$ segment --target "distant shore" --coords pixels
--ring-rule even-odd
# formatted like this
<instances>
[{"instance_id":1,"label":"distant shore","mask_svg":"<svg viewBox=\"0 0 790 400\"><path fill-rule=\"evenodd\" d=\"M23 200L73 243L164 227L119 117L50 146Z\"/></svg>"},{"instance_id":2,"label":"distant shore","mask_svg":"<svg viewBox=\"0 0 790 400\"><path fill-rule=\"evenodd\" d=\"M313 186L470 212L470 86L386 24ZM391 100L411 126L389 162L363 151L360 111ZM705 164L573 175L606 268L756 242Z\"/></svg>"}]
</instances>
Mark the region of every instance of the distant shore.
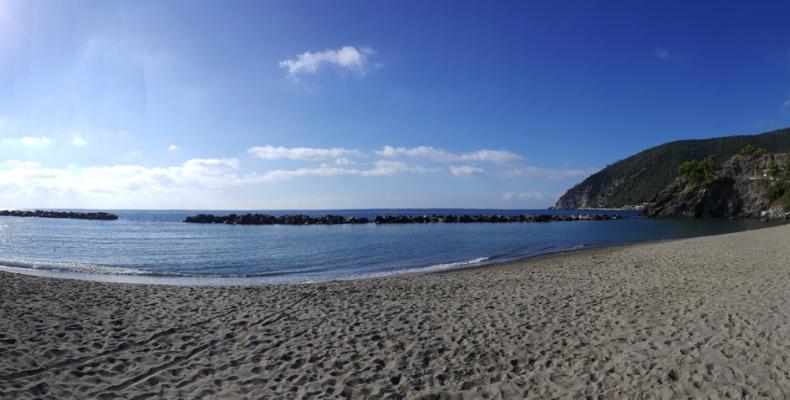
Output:
<instances>
[{"instance_id":1,"label":"distant shore","mask_svg":"<svg viewBox=\"0 0 790 400\"><path fill-rule=\"evenodd\" d=\"M739 397L781 397L790 390L790 361L785 356L790 326L787 289L790 285L790 224L776 227L731 234L547 255L512 263L450 272L318 284L245 287L190 287L116 284L34 277L0 272L0 398L124 397L209 398L295 397L300 398L389 398L456 395L466 398L495 397L513 398L594 397L616 398Z\"/></svg>"}]
</instances>

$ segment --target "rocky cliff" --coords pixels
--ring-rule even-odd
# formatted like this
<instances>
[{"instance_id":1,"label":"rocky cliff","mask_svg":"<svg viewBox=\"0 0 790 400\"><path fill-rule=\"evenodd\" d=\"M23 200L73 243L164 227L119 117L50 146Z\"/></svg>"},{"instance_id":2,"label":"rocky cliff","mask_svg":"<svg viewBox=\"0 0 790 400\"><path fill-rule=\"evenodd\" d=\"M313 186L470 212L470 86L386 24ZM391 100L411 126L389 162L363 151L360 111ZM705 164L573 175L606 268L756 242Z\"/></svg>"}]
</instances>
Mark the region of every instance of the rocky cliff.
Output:
<instances>
[{"instance_id":1,"label":"rocky cliff","mask_svg":"<svg viewBox=\"0 0 790 400\"><path fill-rule=\"evenodd\" d=\"M775 218L788 216L788 211L786 202L790 195L785 193L790 188L788 184L790 161L788 154L765 154L761 155L736 155L711 169L710 175L704 178L693 179L688 176L679 176L649 202L642 210L642 214L648 216L726 217L766 217Z\"/></svg>"},{"instance_id":2,"label":"rocky cliff","mask_svg":"<svg viewBox=\"0 0 790 400\"><path fill-rule=\"evenodd\" d=\"M783 153L790 152L790 128L755 135L742 135L699 140L686 140L667 143L648 149L612 164L592 175L566 192L556 203L557 209L600 208L617 208L630 205L638 205L649 201L675 180L677 167L685 161L701 159L712 154L720 160L726 160L738 153L744 146L753 145L764 149L772 153Z\"/></svg>"}]
</instances>

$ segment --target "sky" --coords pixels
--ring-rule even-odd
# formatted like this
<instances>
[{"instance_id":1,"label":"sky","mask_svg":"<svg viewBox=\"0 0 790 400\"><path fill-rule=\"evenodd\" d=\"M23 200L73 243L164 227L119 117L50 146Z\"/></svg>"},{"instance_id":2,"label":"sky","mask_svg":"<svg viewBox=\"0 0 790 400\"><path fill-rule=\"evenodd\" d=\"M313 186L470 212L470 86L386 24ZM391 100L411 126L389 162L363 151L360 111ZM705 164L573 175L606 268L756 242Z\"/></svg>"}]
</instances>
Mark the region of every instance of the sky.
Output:
<instances>
[{"instance_id":1,"label":"sky","mask_svg":"<svg viewBox=\"0 0 790 400\"><path fill-rule=\"evenodd\" d=\"M552 205L564 191L605 166L644 149L672 140L757 133L790 126L790 2L582 1L352 1L0 1L0 208L183 209L326 209L349 208L542 208Z\"/></svg>"}]
</instances>

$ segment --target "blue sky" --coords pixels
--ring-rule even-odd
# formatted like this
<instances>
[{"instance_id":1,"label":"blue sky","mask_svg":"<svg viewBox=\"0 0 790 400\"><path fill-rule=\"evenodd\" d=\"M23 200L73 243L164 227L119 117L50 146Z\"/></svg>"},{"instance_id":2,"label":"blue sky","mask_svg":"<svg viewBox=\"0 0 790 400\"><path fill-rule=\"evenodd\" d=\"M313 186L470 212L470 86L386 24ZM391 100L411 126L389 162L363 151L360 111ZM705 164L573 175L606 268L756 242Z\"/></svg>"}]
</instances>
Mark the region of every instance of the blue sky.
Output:
<instances>
[{"instance_id":1,"label":"blue sky","mask_svg":"<svg viewBox=\"0 0 790 400\"><path fill-rule=\"evenodd\" d=\"M459 207L529 208L550 206L562 192L598 169L648 147L671 140L759 132L790 126L790 6L788 2L672 2L620 1L496 2L353 1L243 2L145 1L37 2L0 0L0 207L163 208L304 208Z\"/></svg>"}]
</instances>

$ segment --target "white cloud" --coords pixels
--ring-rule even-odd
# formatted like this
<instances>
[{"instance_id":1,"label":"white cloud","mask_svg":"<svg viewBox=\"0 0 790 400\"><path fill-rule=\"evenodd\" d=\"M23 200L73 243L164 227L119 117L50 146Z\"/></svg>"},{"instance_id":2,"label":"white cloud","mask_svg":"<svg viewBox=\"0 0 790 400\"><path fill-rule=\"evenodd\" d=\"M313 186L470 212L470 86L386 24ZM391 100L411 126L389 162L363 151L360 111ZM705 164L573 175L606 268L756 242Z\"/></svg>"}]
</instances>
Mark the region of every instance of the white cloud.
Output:
<instances>
[{"instance_id":1,"label":"white cloud","mask_svg":"<svg viewBox=\"0 0 790 400\"><path fill-rule=\"evenodd\" d=\"M86 146L88 143L84 138L78 135L77 135L72 138L72 139L70 143L73 145L80 147Z\"/></svg>"},{"instance_id":2,"label":"white cloud","mask_svg":"<svg viewBox=\"0 0 790 400\"><path fill-rule=\"evenodd\" d=\"M552 199L556 196L550 194L539 192L505 192L502 196L502 200L543 200Z\"/></svg>"},{"instance_id":3,"label":"white cloud","mask_svg":"<svg viewBox=\"0 0 790 400\"><path fill-rule=\"evenodd\" d=\"M173 152L181 150L182 149L178 146L174 144L172 144L168 146L167 150L171 152Z\"/></svg>"},{"instance_id":4,"label":"white cloud","mask_svg":"<svg viewBox=\"0 0 790 400\"><path fill-rule=\"evenodd\" d=\"M387 176L412 173L431 173L439 170L410 165L399 161L381 160L374 163L372 167L365 169L349 168L325 163L316 168L301 168L290 170L274 170L261 174L241 172L239 160L235 158L190 159L180 165L169 167L148 167L131 164L83 167L75 165L63 167L48 167L38 162L10 160L0 164L0 199L15 198L18 194L20 198L37 199L78 197L85 199L92 199L103 196L113 196L133 199L146 194L151 197L164 194L181 193L192 193L209 188L223 188L284 181L305 177L329 177L347 175L366 177Z\"/></svg>"},{"instance_id":5,"label":"white cloud","mask_svg":"<svg viewBox=\"0 0 790 400\"><path fill-rule=\"evenodd\" d=\"M11 160L4 163L0 169L0 194L7 191L32 192L45 192L50 195L59 196L70 193L88 197L99 194L111 194L134 197L137 191L154 192L171 192L181 187L195 184L216 187L244 184L248 178L238 173L239 161L233 158L222 159L191 159L179 166L169 167L145 167L137 165L121 165L80 167L72 164L62 168L47 167L37 162Z\"/></svg>"},{"instance_id":6,"label":"white cloud","mask_svg":"<svg viewBox=\"0 0 790 400\"><path fill-rule=\"evenodd\" d=\"M598 171L597 168L590 167L584 168L573 168L551 169L533 166L521 166L523 167L514 168L506 172L504 177L515 178L535 178L547 180L557 180L586 177Z\"/></svg>"},{"instance_id":7,"label":"white cloud","mask_svg":"<svg viewBox=\"0 0 790 400\"><path fill-rule=\"evenodd\" d=\"M456 176L480 175L484 175L484 169L476 167L467 165L460 165L458 166L450 166L449 168L451 173Z\"/></svg>"},{"instance_id":8,"label":"white cloud","mask_svg":"<svg viewBox=\"0 0 790 400\"><path fill-rule=\"evenodd\" d=\"M376 151L377 155L385 157L400 157L404 156L419 159L426 159L431 161L448 163L461 161L468 162L480 161L501 164L523 161L524 157L506 150L497 150L483 149L472 152L458 154L450 152L444 149L427 146L420 146L412 148L396 147L386 145L380 150Z\"/></svg>"},{"instance_id":9,"label":"white cloud","mask_svg":"<svg viewBox=\"0 0 790 400\"><path fill-rule=\"evenodd\" d=\"M347 166L345 165L350 165L354 164L354 161L348 158L342 157L335 159L335 164L338 165Z\"/></svg>"},{"instance_id":10,"label":"white cloud","mask_svg":"<svg viewBox=\"0 0 790 400\"><path fill-rule=\"evenodd\" d=\"M280 67L287 70L288 74L294 78L301 74L314 74L324 65L333 65L339 68L347 69L358 73L363 76L369 67L369 56L373 54L372 50L368 48L357 48L353 46L344 46L338 49L329 49L317 52L305 52L296 56L296 58L289 59L279 62Z\"/></svg>"},{"instance_id":11,"label":"white cloud","mask_svg":"<svg viewBox=\"0 0 790 400\"><path fill-rule=\"evenodd\" d=\"M248 149L248 152L256 157L268 160L285 159L307 161L321 161L329 159L337 159L360 155L359 150L342 148L316 148L300 147L294 148L268 146L258 146Z\"/></svg>"},{"instance_id":12,"label":"white cloud","mask_svg":"<svg viewBox=\"0 0 790 400\"><path fill-rule=\"evenodd\" d=\"M523 157L517 154L503 150L493 150L483 149L470 153L460 154L460 161L483 161L492 162L497 164L501 164L522 161Z\"/></svg>"},{"instance_id":13,"label":"white cloud","mask_svg":"<svg viewBox=\"0 0 790 400\"><path fill-rule=\"evenodd\" d=\"M367 177L380 176L388 176L413 173L414 174L420 174L438 172L438 169L409 165L400 161L379 160L374 163L373 167L368 169L346 168L339 166L327 164L323 164L316 168L301 168L290 170L276 170L270 171L262 175L251 178L253 181L262 182L275 182L293 179L303 177L317 176L324 177L347 175L351 175Z\"/></svg>"},{"instance_id":14,"label":"white cloud","mask_svg":"<svg viewBox=\"0 0 790 400\"><path fill-rule=\"evenodd\" d=\"M43 146L48 145L52 142L50 138L44 136L36 137L28 136L24 136L17 140L19 144L26 146Z\"/></svg>"},{"instance_id":15,"label":"white cloud","mask_svg":"<svg viewBox=\"0 0 790 400\"><path fill-rule=\"evenodd\" d=\"M598 170L594 168L573 168L551 169L527 165L525 157L507 150L501 149L497 150L485 149L462 153L456 153L440 148L428 146L421 146L410 148L386 145L375 152L378 156L391 158L404 157L426 160L439 163L475 163L486 162L511 168L505 171L501 170L496 175L507 178L537 178L547 180L558 180L582 177L587 177ZM474 165L463 164L450 166L449 171L455 176L480 175L485 173L484 169Z\"/></svg>"},{"instance_id":16,"label":"white cloud","mask_svg":"<svg viewBox=\"0 0 790 400\"><path fill-rule=\"evenodd\" d=\"M359 174L359 171L355 169L348 169L327 164L323 164L319 167L315 168L300 168L292 170L276 170L270 171L254 179L256 182L275 182L295 179L295 178L315 176L326 177L345 175L354 175Z\"/></svg>"},{"instance_id":17,"label":"white cloud","mask_svg":"<svg viewBox=\"0 0 790 400\"><path fill-rule=\"evenodd\" d=\"M182 166L171 169L171 174L183 180L199 182L198 183L225 186L227 185L242 184L246 181L245 177L238 174L239 162L236 158L216 158L214 159L191 159L182 164Z\"/></svg>"},{"instance_id":18,"label":"white cloud","mask_svg":"<svg viewBox=\"0 0 790 400\"><path fill-rule=\"evenodd\" d=\"M654 53L654 56L662 60L670 59L671 55L670 53L667 49L659 47L658 49L657 47Z\"/></svg>"},{"instance_id":19,"label":"white cloud","mask_svg":"<svg viewBox=\"0 0 790 400\"><path fill-rule=\"evenodd\" d=\"M0 203L16 207L94 207L107 208L130 207L205 207L218 204L213 196L221 196L222 192L215 189L241 186L251 182L250 177L239 173L237 159L194 159L173 167L146 167L138 165L81 166L71 165L56 168L29 161L8 161L0 164Z\"/></svg>"},{"instance_id":20,"label":"white cloud","mask_svg":"<svg viewBox=\"0 0 790 400\"><path fill-rule=\"evenodd\" d=\"M457 155L450 153L443 149L426 146L420 146L412 148L396 147L386 145L380 150L376 151L377 155L385 157L397 157L406 156L414 158L425 159L440 162L452 162L457 160Z\"/></svg>"},{"instance_id":21,"label":"white cloud","mask_svg":"<svg viewBox=\"0 0 790 400\"><path fill-rule=\"evenodd\" d=\"M790 108L790 99L786 100L783 104L783 107L786 108Z\"/></svg>"},{"instance_id":22,"label":"white cloud","mask_svg":"<svg viewBox=\"0 0 790 400\"><path fill-rule=\"evenodd\" d=\"M415 173L420 174L437 172L439 169L431 168L427 168L419 166L412 166L402 162L397 161L379 160L374 163L374 168L372 169L360 171L360 175L365 176L385 176L409 173Z\"/></svg>"}]
</instances>

